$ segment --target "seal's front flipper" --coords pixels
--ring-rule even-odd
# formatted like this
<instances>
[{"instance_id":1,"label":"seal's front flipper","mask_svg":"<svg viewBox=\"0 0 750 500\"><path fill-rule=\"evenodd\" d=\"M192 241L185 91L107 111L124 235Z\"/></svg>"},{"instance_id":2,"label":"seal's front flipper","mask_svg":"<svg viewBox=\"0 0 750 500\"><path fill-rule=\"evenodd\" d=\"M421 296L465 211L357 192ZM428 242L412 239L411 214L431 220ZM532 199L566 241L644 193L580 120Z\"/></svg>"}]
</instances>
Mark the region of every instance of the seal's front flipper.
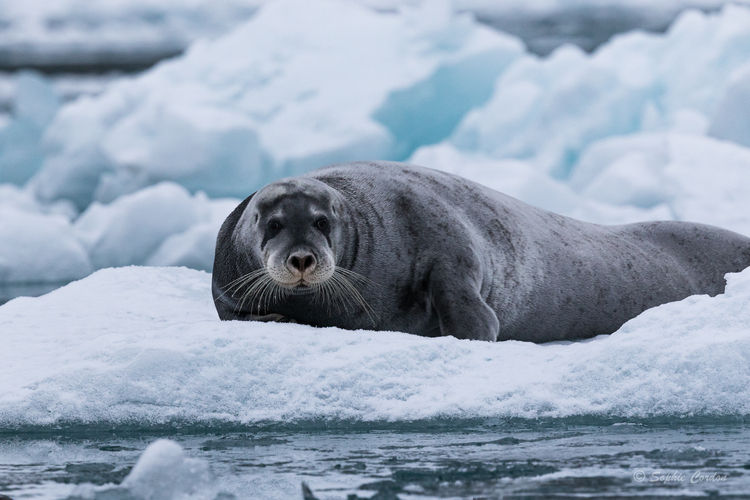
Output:
<instances>
[{"instance_id":1,"label":"seal's front flipper","mask_svg":"<svg viewBox=\"0 0 750 500\"><path fill-rule=\"evenodd\" d=\"M277 313L270 313L272 314L260 315L253 315L247 314L243 319L251 321L268 322L291 323L297 323L297 321Z\"/></svg>"},{"instance_id":2,"label":"seal's front flipper","mask_svg":"<svg viewBox=\"0 0 750 500\"><path fill-rule=\"evenodd\" d=\"M480 294L478 286L474 287L467 279L462 282L456 280L451 287L437 282L431 292L431 298L434 309L438 316L441 336L452 336L461 339L496 341L499 333L499 321L494 311L489 307Z\"/></svg>"}]
</instances>

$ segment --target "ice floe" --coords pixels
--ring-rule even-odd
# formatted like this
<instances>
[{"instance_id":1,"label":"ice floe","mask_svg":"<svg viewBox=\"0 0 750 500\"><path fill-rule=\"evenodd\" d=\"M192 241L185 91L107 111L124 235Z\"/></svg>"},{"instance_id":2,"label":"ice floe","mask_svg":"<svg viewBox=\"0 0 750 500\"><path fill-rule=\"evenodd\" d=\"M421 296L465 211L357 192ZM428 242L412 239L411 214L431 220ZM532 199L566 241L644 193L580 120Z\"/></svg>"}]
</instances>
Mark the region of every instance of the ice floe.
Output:
<instances>
[{"instance_id":1,"label":"ice floe","mask_svg":"<svg viewBox=\"0 0 750 500\"><path fill-rule=\"evenodd\" d=\"M300 325L219 321L210 298L210 274L181 268L129 267L103 270L40 298L18 298L0 307L4 360L0 368L0 425L6 429L68 424L149 428L167 425L280 424L329 421L394 422L442 418L609 416L625 418L750 415L750 339L746 333L750 327L750 269L729 276L726 293L715 297L695 296L648 310L613 334L579 342L536 344L513 341L492 343L444 338L425 338L401 333L321 329Z\"/></svg>"}]
</instances>

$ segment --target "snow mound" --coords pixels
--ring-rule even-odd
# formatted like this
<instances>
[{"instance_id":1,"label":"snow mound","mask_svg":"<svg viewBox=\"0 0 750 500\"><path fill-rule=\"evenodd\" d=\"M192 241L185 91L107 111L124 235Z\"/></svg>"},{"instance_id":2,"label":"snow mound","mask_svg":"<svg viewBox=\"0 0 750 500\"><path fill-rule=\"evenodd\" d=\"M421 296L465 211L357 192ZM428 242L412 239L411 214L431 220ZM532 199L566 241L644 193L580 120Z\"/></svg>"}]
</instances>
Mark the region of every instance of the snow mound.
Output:
<instances>
[{"instance_id":1,"label":"snow mound","mask_svg":"<svg viewBox=\"0 0 750 500\"><path fill-rule=\"evenodd\" d=\"M711 125L718 132L728 117L726 113L714 114L725 93L731 90L732 75L750 60L750 8L727 4L719 13L705 14L698 11L688 11L680 15L664 36L634 31L614 38L590 56L574 46L563 46L546 59L527 56L513 63L497 80L493 96L485 106L469 113L452 136L452 142L462 150L479 151L493 157L529 159L538 168L558 178L567 178L582 150L593 141L610 136L642 132L668 131L695 134L704 134Z\"/></svg>"},{"instance_id":2,"label":"snow mound","mask_svg":"<svg viewBox=\"0 0 750 500\"><path fill-rule=\"evenodd\" d=\"M45 129L52 121L61 104L57 95L49 81L34 72L22 71L13 77L14 94L13 99L13 113L4 125L0 126L0 183L24 184L41 167L44 159L44 152L42 146L42 137Z\"/></svg>"},{"instance_id":3,"label":"snow mound","mask_svg":"<svg viewBox=\"0 0 750 500\"><path fill-rule=\"evenodd\" d=\"M88 484L77 486L69 500L214 500L219 492L218 484L205 461L193 458L187 458L181 446L175 442L167 439L159 439L148 446L144 451L131 471L119 486L104 485L99 487Z\"/></svg>"},{"instance_id":4,"label":"snow mound","mask_svg":"<svg viewBox=\"0 0 750 500\"><path fill-rule=\"evenodd\" d=\"M76 211L69 202L61 201L51 204L39 204L29 190L23 190L12 185L0 185L0 285L28 283L63 283L82 278L97 269L145 263L164 266L185 266L208 271L212 269L216 236L225 218L240 202L234 199L209 199L202 193L192 195L183 187L173 183L164 182L121 197L109 204L93 203L76 219Z\"/></svg>"},{"instance_id":5,"label":"snow mound","mask_svg":"<svg viewBox=\"0 0 750 500\"><path fill-rule=\"evenodd\" d=\"M595 142L584 151L570 178L570 186L588 199L630 207L666 207L670 216L664 218L705 223L729 229L750 236L750 149L732 143L701 136L662 133L658 134L638 134L608 138Z\"/></svg>"},{"instance_id":6,"label":"snow mound","mask_svg":"<svg viewBox=\"0 0 750 500\"><path fill-rule=\"evenodd\" d=\"M540 208L585 221L602 224L621 224L651 220L669 220L674 217L666 205L651 206L644 209L636 206L614 205L607 199L603 200L588 198L576 192L567 184L553 178L535 168L530 162L512 159L495 159L480 153L462 152L449 143L445 142L437 145L422 147L413 154L409 162L418 165L426 165L439 170L462 176Z\"/></svg>"},{"instance_id":7,"label":"snow mound","mask_svg":"<svg viewBox=\"0 0 750 500\"><path fill-rule=\"evenodd\" d=\"M0 425L6 428L67 424L160 426L175 422L194 424L262 424L313 421L408 421L437 418L609 416L634 417L750 414L750 308L750 269L728 276L727 293L714 297L696 296L648 310L615 333L585 341L538 345L515 341L491 343L443 338L430 339L401 333L320 329L299 325L219 321L210 298L210 275L182 268L131 268L106 269L40 298L18 298L0 307L0 328L3 332L4 363L0 366Z\"/></svg>"},{"instance_id":8,"label":"snow mound","mask_svg":"<svg viewBox=\"0 0 750 500\"><path fill-rule=\"evenodd\" d=\"M438 142L447 137L466 112L489 98L495 77L524 52L520 40L485 28L465 15L453 15L446 2L427 2L419 9L404 8L397 13L380 13L344 0L281 0L264 5L253 19L218 40L195 42L184 56L162 64L138 78L113 85L94 99L81 99L62 108L47 131L48 156L41 172L32 180L36 193L43 201L69 197L82 209L94 199L104 202L162 180L174 180L192 191L203 190L211 196L246 196L269 181L340 161L366 159L403 159L420 145Z\"/></svg>"}]
</instances>

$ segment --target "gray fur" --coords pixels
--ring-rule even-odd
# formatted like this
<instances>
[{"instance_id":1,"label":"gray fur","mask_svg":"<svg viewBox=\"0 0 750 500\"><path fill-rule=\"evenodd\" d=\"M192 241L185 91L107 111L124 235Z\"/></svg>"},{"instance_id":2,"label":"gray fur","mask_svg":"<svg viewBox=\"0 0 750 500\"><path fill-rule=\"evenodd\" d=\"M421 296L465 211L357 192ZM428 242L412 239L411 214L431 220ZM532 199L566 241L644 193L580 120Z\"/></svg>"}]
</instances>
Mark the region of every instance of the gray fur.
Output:
<instances>
[{"instance_id":1,"label":"gray fur","mask_svg":"<svg viewBox=\"0 0 750 500\"><path fill-rule=\"evenodd\" d=\"M615 332L622 324L648 308L696 294L717 295L725 290L724 274L750 267L750 238L717 227L685 222L652 222L614 226L590 224L547 212L465 179L439 171L392 162L359 162L330 166L299 177L275 182L246 199L226 220L218 236L213 278L213 294L220 319L279 319L317 326L398 331L428 336L452 335L459 338L542 342L585 338ZM241 302L245 288L229 290L232 281L264 266L270 249L283 257L295 251L312 252L335 281L349 280L344 293L312 287L304 290L276 289L272 282L264 296ZM291 217L287 225L261 249L265 227L264 217L273 212ZM312 225L318 217L329 217L330 233L327 238Z\"/></svg>"}]
</instances>

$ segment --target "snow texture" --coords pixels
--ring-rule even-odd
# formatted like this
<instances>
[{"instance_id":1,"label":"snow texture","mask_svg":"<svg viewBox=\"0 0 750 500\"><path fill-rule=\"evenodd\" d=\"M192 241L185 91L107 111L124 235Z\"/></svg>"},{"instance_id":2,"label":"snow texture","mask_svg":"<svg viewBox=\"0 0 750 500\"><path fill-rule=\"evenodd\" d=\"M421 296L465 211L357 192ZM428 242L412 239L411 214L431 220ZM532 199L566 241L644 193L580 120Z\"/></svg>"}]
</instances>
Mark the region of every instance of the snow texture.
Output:
<instances>
[{"instance_id":1,"label":"snow texture","mask_svg":"<svg viewBox=\"0 0 750 500\"><path fill-rule=\"evenodd\" d=\"M455 15L441 2L427 2L424 7L384 15L343 0L280 0L264 6L252 20L214 42L202 41L193 44L184 56L162 64L141 77L110 86L100 97L79 100L61 109L46 134L50 154L33 182L37 196L44 200L71 199L82 209L94 199L104 202L162 180L175 180L193 191L201 189L211 196L244 197L274 178L296 174L334 162L368 158L403 159L420 145L435 143L447 137L466 112L489 98L495 77L524 52L521 41L477 24L468 16Z\"/></svg>"},{"instance_id":2,"label":"snow texture","mask_svg":"<svg viewBox=\"0 0 750 500\"><path fill-rule=\"evenodd\" d=\"M714 297L696 296L645 311L613 334L579 342L536 344L513 341L494 343L443 338L425 338L401 333L320 329L301 325L219 321L212 304L209 274L182 268L129 267L103 270L40 298L18 298L0 307L0 329L3 333L4 362L0 367L0 427L11 428L65 424L158 426L176 422L184 424L283 424L316 421L397 422L439 418L610 416L629 418L669 416L750 415L750 308L750 269L727 276L727 293Z\"/></svg>"}]
</instances>

